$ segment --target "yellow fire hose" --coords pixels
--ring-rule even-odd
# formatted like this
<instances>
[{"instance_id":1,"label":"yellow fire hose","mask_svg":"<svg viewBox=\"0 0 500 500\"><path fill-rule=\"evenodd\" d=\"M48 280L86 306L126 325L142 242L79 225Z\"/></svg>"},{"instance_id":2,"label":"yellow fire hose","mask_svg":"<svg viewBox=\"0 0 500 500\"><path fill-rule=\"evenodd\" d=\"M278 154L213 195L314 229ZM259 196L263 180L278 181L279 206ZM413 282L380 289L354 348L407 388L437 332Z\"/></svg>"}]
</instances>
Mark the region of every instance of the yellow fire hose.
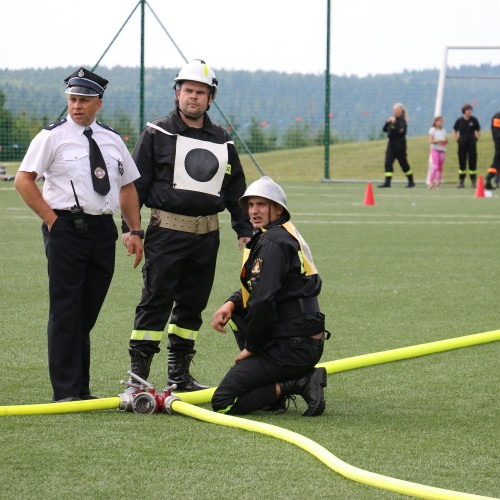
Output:
<instances>
[{"instance_id":1,"label":"yellow fire hose","mask_svg":"<svg viewBox=\"0 0 500 500\"><path fill-rule=\"evenodd\" d=\"M241 418L217 413L199 408L193 405L209 402L216 388L211 388L206 390L189 393L181 393L177 395L180 399L172 401L171 408L175 412L212 423L243 429L272 436L297 445L316 457L331 469L349 479L372 486L420 498L441 500L484 499L492 498L437 488L388 477L357 468L339 459L317 443L301 435L276 426ZM326 369L329 374L368 366L426 355L500 340L500 330L488 332L369 354L318 364ZM9 406L0 407L0 416L65 413L119 408L121 400L117 397L93 400L61 403Z\"/></svg>"},{"instance_id":2,"label":"yellow fire hose","mask_svg":"<svg viewBox=\"0 0 500 500\"><path fill-rule=\"evenodd\" d=\"M493 331L476 334L422 344L379 352L356 356L328 362L320 363L316 366L326 368L328 374L336 373L369 366L422 356L455 349L488 343L500 340L500 330ZM195 404L207 403L211 401L215 388L188 393L177 395L184 401L188 403Z\"/></svg>"},{"instance_id":3,"label":"yellow fire hose","mask_svg":"<svg viewBox=\"0 0 500 500\"><path fill-rule=\"evenodd\" d=\"M317 366L321 366L326 368L329 374L384 363L427 355L450 350L498 341L500 340L500 329L494 331L486 332L465 336L400 348L375 353L367 354L319 364Z\"/></svg>"},{"instance_id":4,"label":"yellow fire hose","mask_svg":"<svg viewBox=\"0 0 500 500\"><path fill-rule=\"evenodd\" d=\"M106 398L89 400L58 403L36 404L28 405L6 406L0 406L0 416L16 416L23 415L46 414L52 414L67 413L89 411L115 409L119 408L119 397Z\"/></svg>"},{"instance_id":5,"label":"yellow fire hose","mask_svg":"<svg viewBox=\"0 0 500 500\"><path fill-rule=\"evenodd\" d=\"M226 415L206 410L179 400L171 402L171 410L197 419L216 424L228 426L268 435L296 445L310 453L334 471L353 481L419 498L438 500L448 500L485 499L492 498L442 489L389 477L378 474L355 467L341 460L317 443L304 436L280 427L233 416Z\"/></svg>"}]
</instances>

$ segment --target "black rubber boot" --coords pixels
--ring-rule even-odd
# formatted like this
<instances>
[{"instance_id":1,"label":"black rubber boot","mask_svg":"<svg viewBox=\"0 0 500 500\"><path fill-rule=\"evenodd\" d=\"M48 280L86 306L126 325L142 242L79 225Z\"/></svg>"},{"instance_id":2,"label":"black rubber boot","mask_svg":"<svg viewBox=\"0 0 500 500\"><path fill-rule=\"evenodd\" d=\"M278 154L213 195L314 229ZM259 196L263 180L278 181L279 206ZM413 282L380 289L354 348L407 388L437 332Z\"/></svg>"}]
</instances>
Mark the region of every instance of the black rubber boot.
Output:
<instances>
[{"instance_id":1,"label":"black rubber boot","mask_svg":"<svg viewBox=\"0 0 500 500\"><path fill-rule=\"evenodd\" d=\"M408 179L408 183L406 187L408 188L412 188L415 187L415 183L414 181L413 174L409 174L407 177Z\"/></svg>"},{"instance_id":2,"label":"black rubber boot","mask_svg":"<svg viewBox=\"0 0 500 500\"><path fill-rule=\"evenodd\" d=\"M302 416L320 416L324 411L326 406L326 402L324 398L324 389L327 385L327 373L325 368L315 368L314 370L298 379L290 380L280 383L282 393L282 397L286 397L294 395L301 395L309 407L302 413Z\"/></svg>"},{"instance_id":3,"label":"black rubber boot","mask_svg":"<svg viewBox=\"0 0 500 500\"><path fill-rule=\"evenodd\" d=\"M378 186L380 188L390 188L391 186L391 177L385 177L385 180L383 184Z\"/></svg>"},{"instance_id":4,"label":"black rubber boot","mask_svg":"<svg viewBox=\"0 0 500 500\"><path fill-rule=\"evenodd\" d=\"M470 176L471 184L471 188L475 189L476 188L477 180L477 175L475 174L471 174Z\"/></svg>"},{"instance_id":5,"label":"black rubber boot","mask_svg":"<svg viewBox=\"0 0 500 500\"><path fill-rule=\"evenodd\" d=\"M144 380L148 380L151 365L154 354L148 354L133 348L129 348L129 352L131 359L131 366L130 371ZM128 381L135 384L141 384L132 377L130 377ZM135 388L129 387L126 392L134 392L137 390Z\"/></svg>"},{"instance_id":6,"label":"black rubber boot","mask_svg":"<svg viewBox=\"0 0 500 500\"><path fill-rule=\"evenodd\" d=\"M492 190L497 189L495 188L497 187L493 186L492 181L495 176L495 174L490 172L490 173L487 174L485 181L485 189L490 190Z\"/></svg>"},{"instance_id":7,"label":"black rubber boot","mask_svg":"<svg viewBox=\"0 0 500 500\"><path fill-rule=\"evenodd\" d=\"M168 358L168 385L176 384L178 392L191 392L210 388L208 386L200 384L192 377L189 371L190 365L196 352L187 353L185 352L176 352L169 349Z\"/></svg>"},{"instance_id":8,"label":"black rubber boot","mask_svg":"<svg viewBox=\"0 0 500 500\"><path fill-rule=\"evenodd\" d=\"M464 185L465 179L465 174L460 174L459 177L459 183L457 187L458 188L465 188L465 183Z\"/></svg>"},{"instance_id":9,"label":"black rubber boot","mask_svg":"<svg viewBox=\"0 0 500 500\"><path fill-rule=\"evenodd\" d=\"M146 381L148 379L153 356L152 354L149 355L142 352L131 349L129 351L131 358L131 371Z\"/></svg>"}]
</instances>

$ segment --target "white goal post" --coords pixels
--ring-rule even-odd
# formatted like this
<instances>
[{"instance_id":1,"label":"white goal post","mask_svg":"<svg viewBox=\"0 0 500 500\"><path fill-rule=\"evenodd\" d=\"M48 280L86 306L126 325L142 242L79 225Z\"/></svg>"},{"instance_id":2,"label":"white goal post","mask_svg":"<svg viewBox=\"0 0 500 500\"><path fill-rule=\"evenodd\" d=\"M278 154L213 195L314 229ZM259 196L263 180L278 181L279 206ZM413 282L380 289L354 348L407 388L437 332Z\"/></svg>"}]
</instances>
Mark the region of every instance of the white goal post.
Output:
<instances>
[{"instance_id":1,"label":"white goal post","mask_svg":"<svg viewBox=\"0 0 500 500\"><path fill-rule=\"evenodd\" d=\"M444 90L448 60L448 52L451 50L489 50L500 49L500 46L478 46L471 45L467 46L445 46L443 61L439 76L436 96L434 116L442 115L442 107L444 94ZM491 77L472 76L468 77L463 78L499 78L497 77Z\"/></svg>"}]
</instances>

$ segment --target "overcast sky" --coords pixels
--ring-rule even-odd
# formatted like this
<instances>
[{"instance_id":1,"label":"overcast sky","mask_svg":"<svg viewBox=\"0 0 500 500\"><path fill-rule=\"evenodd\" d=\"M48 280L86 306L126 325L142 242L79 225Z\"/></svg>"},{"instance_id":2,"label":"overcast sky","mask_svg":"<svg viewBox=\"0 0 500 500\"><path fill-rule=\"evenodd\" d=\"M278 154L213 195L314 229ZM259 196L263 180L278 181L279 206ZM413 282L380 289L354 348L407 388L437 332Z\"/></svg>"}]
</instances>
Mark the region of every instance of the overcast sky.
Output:
<instances>
[{"instance_id":1,"label":"overcast sky","mask_svg":"<svg viewBox=\"0 0 500 500\"><path fill-rule=\"evenodd\" d=\"M146 30L145 66L181 67L185 59L202 58L215 69L270 70L291 73L324 73L326 61L326 23L327 0L147 0L145 20ZM441 67L445 45L500 45L500 0L331 0L331 72L337 75L360 75L389 73ZM0 0L0 69L41 68L63 66L94 66L139 2L135 0L86 0L79 2L67 0ZM140 5L99 65L104 66L138 66L140 62ZM450 65L491 63L500 65L500 50L466 50L450 52ZM161 21L165 30L160 26L151 9ZM181 55L166 32L180 49Z\"/></svg>"}]
</instances>

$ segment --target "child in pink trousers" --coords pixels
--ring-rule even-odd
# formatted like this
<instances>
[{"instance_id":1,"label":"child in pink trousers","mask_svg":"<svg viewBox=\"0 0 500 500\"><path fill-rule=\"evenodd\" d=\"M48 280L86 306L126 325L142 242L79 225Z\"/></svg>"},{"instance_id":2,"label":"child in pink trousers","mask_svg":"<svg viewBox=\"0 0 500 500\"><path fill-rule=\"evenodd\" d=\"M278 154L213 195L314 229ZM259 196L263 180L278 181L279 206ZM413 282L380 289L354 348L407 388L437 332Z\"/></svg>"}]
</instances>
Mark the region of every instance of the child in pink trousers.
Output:
<instances>
[{"instance_id":1,"label":"child in pink trousers","mask_svg":"<svg viewBox=\"0 0 500 500\"><path fill-rule=\"evenodd\" d=\"M440 187L444 163L446 155L447 137L446 131L443 127L443 116L436 116L429 131L430 155L430 170L428 178L428 185L431 189Z\"/></svg>"}]
</instances>

